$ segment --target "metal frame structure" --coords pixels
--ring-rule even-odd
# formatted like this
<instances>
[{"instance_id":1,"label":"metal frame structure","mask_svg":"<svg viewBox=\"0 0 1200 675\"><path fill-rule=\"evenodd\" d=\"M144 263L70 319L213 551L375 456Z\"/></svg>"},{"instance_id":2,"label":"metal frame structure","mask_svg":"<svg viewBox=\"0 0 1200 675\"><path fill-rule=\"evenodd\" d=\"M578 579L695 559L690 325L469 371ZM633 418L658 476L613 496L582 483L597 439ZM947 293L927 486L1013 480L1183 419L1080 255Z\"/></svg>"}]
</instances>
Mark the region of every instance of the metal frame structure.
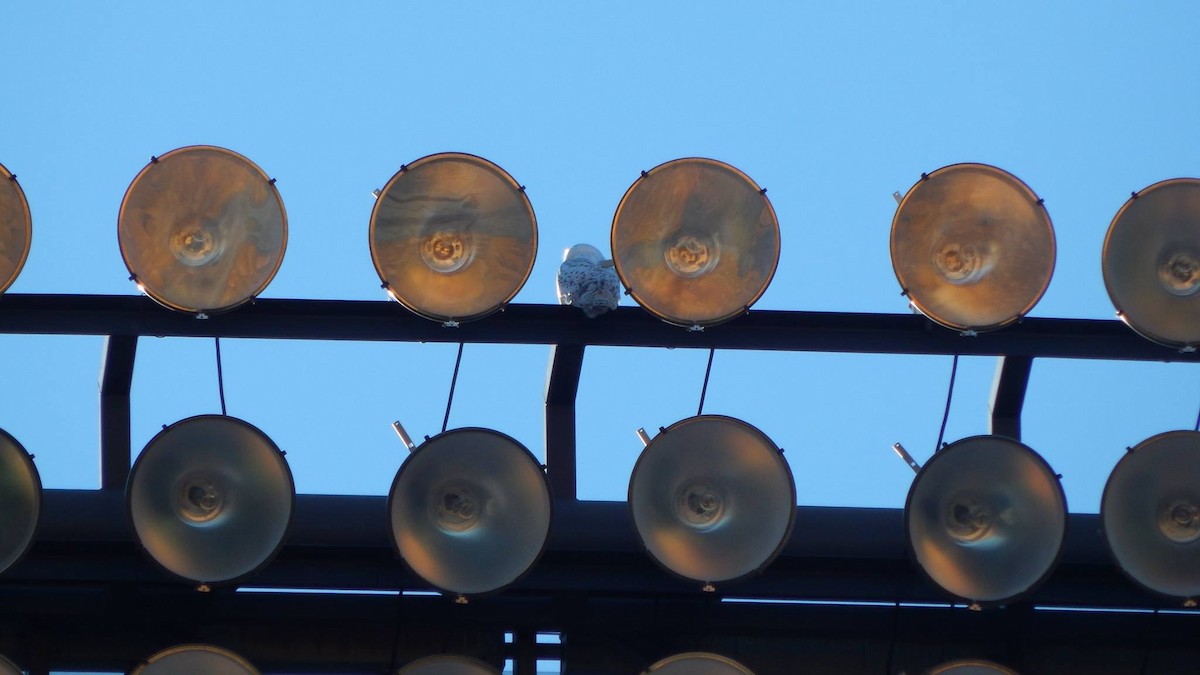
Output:
<instances>
[{"instance_id":1,"label":"metal frame structure","mask_svg":"<svg viewBox=\"0 0 1200 675\"><path fill-rule=\"evenodd\" d=\"M579 501L575 489L575 399L587 345L681 348L1000 356L992 398L992 432L1019 438L1022 405L1034 358L1065 358L1200 362L1200 356L1151 344L1117 321L1029 318L1004 330L965 338L914 315L755 311L713 330L693 333L661 322L633 306L592 321L568 306L513 305L492 317L449 330L386 302L266 300L202 321L163 309L144 296L0 295L0 334L106 335L100 378L101 490L47 490L39 532L29 556L0 578L0 651L36 674L59 670L127 671L157 649L181 642L213 642L234 650L267 672L377 672L436 651L464 652L497 664L512 658L518 675L534 674L538 659L557 659L573 675L635 673L670 653L693 650L721 651L759 673L918 673L948 659L972 656L1000 661L1021 672L1185 673L1200 660L1200 614L1166 611L1169 601L1149 595L1125 579L1109 558L1096 515L1070 515L1065 554L1046 584L1019 604L980 613L950 604L909 559L899 509L799 507L793 539L765 573L732 589L737 599L708 593L659 569L641 549L623 503ZM428 587L395 560L384 515L384 497L298 495L292 530L279 556L250 582L262 592L227 589L201 593L164 577L140 552L125 519L123 491L130 467L130 390L139 336L544 344L552 347L545 394L546 468L556 499L555 521L545 555L528 576L501 594L458 605L448 598L420 593ZM320 590L313 593L270 592L271 588Z\"/></svg>"}]
</instances>

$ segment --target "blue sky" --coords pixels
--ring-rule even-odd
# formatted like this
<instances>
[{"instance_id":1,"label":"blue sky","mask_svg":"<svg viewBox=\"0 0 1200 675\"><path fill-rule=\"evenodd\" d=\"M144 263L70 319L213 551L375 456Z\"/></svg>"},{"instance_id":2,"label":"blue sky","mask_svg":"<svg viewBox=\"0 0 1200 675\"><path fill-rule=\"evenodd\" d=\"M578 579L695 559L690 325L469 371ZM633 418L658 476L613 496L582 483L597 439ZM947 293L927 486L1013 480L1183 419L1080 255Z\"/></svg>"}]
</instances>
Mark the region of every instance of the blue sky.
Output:
<instances>
[{"instance_id":1,"label":"blue sky","mask_svg":"<svg viewBox=\"0 0 1200 675\"><path fill-rule=\"evenodd\" d=\"M639 171L681 156L707 156L735 165L768 189L782 227L779 271L756 309L905 312L887 250L896 190L903 192L924 173L958 161L991 163L1019 176L1045 199L1059 242L1055 277L1032 317L1110 318L1114 314L1100 274L1100 251L1108 224L1130 193L1162 179L1200 174L1195 3L921 3L246 3L9 3L0 26L7 61L0 79L0 162L19 175L35 216L33 250L11 293L135 294L117 247L115 220L123 193L151 155L194 143L224 146L247 156L278 180L291 228L285 262L263 298L384 299L366 244L372 197L402 164L435 152L460 151L485 156L526 185L538 219L540 248L533 274L515 302L554 302L554 271L565 247L584 241L606 248L613 211ZM913 475L888 449L901 440L921 462L931 453L940 422L951 358L717 352L705 409L754 423L789 452L801 504L901 507ZM222 343L228 412L261 427L286 451L300 492L385 494L404 454L388 423L400 418L415 437L439 431L455 354L455 345L230 341ZM1026 403L1025 440L1063 474L1071 511L1096 512L1104 481L1125 447L1164 430L1191 427L1200 402L1195 365L1038 360ZM622 500L640 447L634 429L663 427L695 413L707 351L594 348L587 351L579 399L580 497ZM94 487L98 483L96 387L101 337L0 336L5 386L0 387L0 424L34 453L47 488ZM542 397L548 347L467 345L450 424L503 430L543 456ZM147 338L140 341L133 393L133 445L139 450L164 423L219 410L212 340ZM984 433L994 358L963 358L946 440Z\"/></svg>"}]
</instances>

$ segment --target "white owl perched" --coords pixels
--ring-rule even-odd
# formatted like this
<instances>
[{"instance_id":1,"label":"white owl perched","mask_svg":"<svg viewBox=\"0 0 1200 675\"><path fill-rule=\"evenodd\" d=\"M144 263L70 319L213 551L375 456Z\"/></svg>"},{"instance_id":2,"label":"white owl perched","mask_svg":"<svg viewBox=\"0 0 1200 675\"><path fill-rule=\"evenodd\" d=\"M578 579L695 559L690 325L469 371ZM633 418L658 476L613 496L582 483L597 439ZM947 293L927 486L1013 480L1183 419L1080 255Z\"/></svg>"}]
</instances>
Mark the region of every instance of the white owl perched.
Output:
<instances>
[{"instance_id":1,"label":"white owl perched","mask_svg":"<svg viewBox=\"0 0 1200 675\"><path fill-rule=\"evenodd\" d=\"M557 274L556 283L558 297L561 304L581 308L590 319L618 307L621 292L621 285L611 260L605 259L598 249L588 244L576 244L565 251L562 264Z\"/></svg>"}]
</instances>

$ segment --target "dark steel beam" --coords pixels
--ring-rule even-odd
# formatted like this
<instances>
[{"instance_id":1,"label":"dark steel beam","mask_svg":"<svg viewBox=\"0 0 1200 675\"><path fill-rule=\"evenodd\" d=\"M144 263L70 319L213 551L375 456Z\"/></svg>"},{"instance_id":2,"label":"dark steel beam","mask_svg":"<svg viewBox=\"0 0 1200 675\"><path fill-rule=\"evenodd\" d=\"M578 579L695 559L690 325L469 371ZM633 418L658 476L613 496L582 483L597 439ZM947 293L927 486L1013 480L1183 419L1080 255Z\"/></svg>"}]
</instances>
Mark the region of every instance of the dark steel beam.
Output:
<instances>
[{"instance_id":1,"label":"dark steel beam","mask_svg":"<svg viewBox=\"0 0 1200 675\"><path fill-rule=\"evenodd\" d=\"M799 507L794 534L779 557L760 576L718 590L717 596L827 601L948 602L948 598L925 578L907 554L902 511L890 509ZM269 587L384 590L429 588L397 559L390 537L384 497L298 495L290 536L276 559L246 584ZM623 502L557 501L554 523L544 556L510 593L705 597L698 584L668 575L643 552ZM0 584L86 584L178 586L144 556L130 534L120 492L48 490L45 495L41 528L29 555L0 578ZM1030 599L1038 604L1138 608L1173 607L1169 600L1152 596L1128 581L1112 563L1102 539L1097 515L1070 515L1064 556L1048 581Z\"/></svg>"},{"instance_id":2,"label":"dark steel beam","mask_svg":"<svg viewBox=\"0 0 1200 675\"><path fill-rule=\"evenodd\" d=\"M1200 362L1200 352L1185 353L1147 341L1117 320L1029 318L1004 329L967 338L916 315L755 310L728 323L695 333L661 322L637 307L623 307L591 320L569 307L556 305L510 305L501 313L451 329L417 316L390 302L259 299L252 305L202 320L160 307L147 298L136 296L40 295L6 294L0 297L0 333L33 334L128 335L284 339L626 346L718 349L916 354L1004 355L1036 357Z\"/></svg>"},{"instance_id":3,"label":"dark steel beam","mask_svg":"<svg viewBox=\"0 0 1200 675\"><path fill-rule=\"evenodd\" d=\"M998 362L990 398L990 433L1005 436L1017 440L1021 439L1021 415L1033 363L1033 358L1026 356L1001 356Z\"/></svg>"},{"instance_id":4,"label":"dark steel beam","mask_svg":"<svg viewBox=\"0 0 1200 675\"><path fill-rule=\"evenodd\" d=\"M99 378L100 470L101 488L105 490L124 490L131 465L130 408L130 394L138 337L125 335L106 336Z\"/></svg>"},{"instance_id":5,"label":"dark steel beam","mask_svg":"<svg viewBox=\"0 0 1200 675\"><path fill-rule=\"evenodd\" d=\"M545 399L545 441L548 478L554 498L562 500L574 500L577 494L576 445L576 423L575 404L582 367L585 347L581 345L556 345L552 347L547 376Z\"/></svg>"},{"instance_id":6,"label":"dark steel beam","mask_svg":"<svg viewBox=\"0 0 1200 675\"><path fill-rule=\"evenodd\" d=\"M386 673L419 657L439 653L465 653L499 666L506 656L525 662L559 652L574 674L599 675L639 672L663 657L683 651L716 651L741 661L759 675L790 675L797 672L859 674L926 672L940 662L964 657L987 658L1011 665L1024 662L1030 673L1191 673L1200 655L1200 644L1194 638L1200 614L1176 614L994 610L974 613L961 607L786 605L723 602L711 596L561 597L516 593L480 598L462 606L441 597L271 594L232 592L197 593L183 588L30 585L0 585L0 652L26 667L41 659L49 669L128 671L144 658L165 647L183 643L211 642L241 654L265 672ZM535 633L550 630L564 635L561 649L535 644ZM515 632L517 645L503 645L503 633Z\"/></svg>"}]
</instances>

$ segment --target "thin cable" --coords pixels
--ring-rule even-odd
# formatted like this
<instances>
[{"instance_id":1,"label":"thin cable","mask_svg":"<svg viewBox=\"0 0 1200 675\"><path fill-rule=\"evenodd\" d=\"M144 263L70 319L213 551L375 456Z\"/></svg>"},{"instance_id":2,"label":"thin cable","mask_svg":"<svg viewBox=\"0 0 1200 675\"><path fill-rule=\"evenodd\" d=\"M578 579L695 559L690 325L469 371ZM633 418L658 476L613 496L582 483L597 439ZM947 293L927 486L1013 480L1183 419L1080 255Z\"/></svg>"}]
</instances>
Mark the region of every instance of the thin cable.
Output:
<instances>
[{"instance_id":1,"label":"thin cable","mask_svg":"<svg viewBox=\"0 0 1200 675\"><path fill-rule=\"evenodd\" d=\"M447 429L448 423L461 361L462 357L464 344L460 343L458 347L457 355L451 382L447 404L442 427L443 434Z\"/></svg>"},{"instance_id":2,"label":"thin cable","mask_svg":"<svg viewBox=\"0 0 1200 675\"><path fill-rule=\"evenodd\" d=\"M937 452L942 446L951 406L953 394L959 355L955 354L953 359L944 414L934 451Z\"/></svg>"},{"instance_id":3,"label":"thin cable","mask_svg":"<svg viewBox=\"0 0 1200 675\"><path fill-rule=\"evenodd\" d=\"M1156 624L1160 618L1159 609L1155 608L1148 624L1147 635L1147 642L1139 672L1140 675L1145 675L1148 671L1148 669L1154 649Z\"/></svg>"},{"instance_id":4,"label":"thin cable","mask_svg":"<svg viewBox=\"0 0 1200 675\"><path fill-rule=\"evenodd\" d=\"M216 359L218 382L218 386L222 417L227 415L223 381L223 376L221 352L220 348L219 337L215 337Z\"/></svg>"},{"instance_id":5,"label":"thin cable","mask_svg":"<svg viewBox=\"0 0 1200 675\"><path fill-rule=\"evenodd\" d=\"M897 600L893 606L893 613L892 617L891 636L885 667L885 675L890 675L893 671L894 658L898 639L900 620L900 604Z\"/></svg>"},{"instance_id":6,"label":"thin cable","mask_svg":"<svg viewBox=\"0 0 1200 675\"><path fill-rule=\"evenodd\" d=\"M397 595L397 608L395 618L395 629L392 642L391 651L389 673L396 673L398 669L398 663L400 652L400 643L402 635L402 630L404 614L404 599L403 588L399 588Z\"/></svg>"},{"instance_id":7,"label":"thin cable","mask_svg":"<svg viewBox=\"0 0 1200 675\"><path fill-rule=\"evenodd\" d=\"M711 372L713 360L715 352L715 348L710 350L708 358L706 370L699 402L697 416L700 416L703 412L704 403Z\"/></svg>"}]
</instances>

